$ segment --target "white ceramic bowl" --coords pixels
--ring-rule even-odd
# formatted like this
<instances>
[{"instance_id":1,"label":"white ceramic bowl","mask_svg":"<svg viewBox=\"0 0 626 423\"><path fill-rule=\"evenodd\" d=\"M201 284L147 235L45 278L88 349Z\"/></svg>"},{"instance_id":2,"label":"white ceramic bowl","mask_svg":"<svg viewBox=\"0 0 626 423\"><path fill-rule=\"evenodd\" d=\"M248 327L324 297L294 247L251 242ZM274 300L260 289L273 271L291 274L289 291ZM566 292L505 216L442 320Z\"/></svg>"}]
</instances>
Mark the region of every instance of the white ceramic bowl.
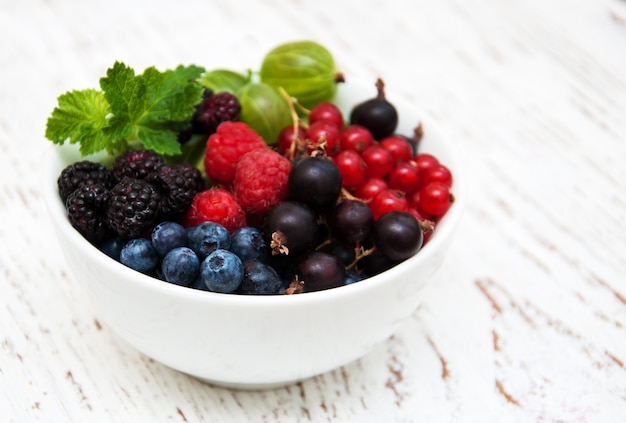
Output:
<instances>
[{"instance_id":1,"label":"white ceramic bowl","mask_svg":"<svg viewBox=\"0 0 626 423\"><path fill-rule=\"evenodd\" d=\"M412 105L387 91L387 97L398 109L400 117L398 132L410 135L420 120L425 128L419 151L432 153L453 172L455 201L429 241L418 254L384 273L354 284L324 291L286 296L247 296L199 291L167 283L132 270L106 256L84 239L68 222L63 204L59 198L56 181L61 169L79 158L74 148L54 148L44 172L44 195L60 244L73 275L87 292L97 316L119 336L144 354L172 368L208 382L229 387L253 389L281 386L320 374L342 366L368 353L374 346L390 337L401 322L412 314L423 299L424 288L443 261L465 202L466 192L464 177L451 142L442 137L435 126ZM356 103L376 95L374 84L348 82L339 85L337 100L346 113Z\"/></svg>"}]
</instances>

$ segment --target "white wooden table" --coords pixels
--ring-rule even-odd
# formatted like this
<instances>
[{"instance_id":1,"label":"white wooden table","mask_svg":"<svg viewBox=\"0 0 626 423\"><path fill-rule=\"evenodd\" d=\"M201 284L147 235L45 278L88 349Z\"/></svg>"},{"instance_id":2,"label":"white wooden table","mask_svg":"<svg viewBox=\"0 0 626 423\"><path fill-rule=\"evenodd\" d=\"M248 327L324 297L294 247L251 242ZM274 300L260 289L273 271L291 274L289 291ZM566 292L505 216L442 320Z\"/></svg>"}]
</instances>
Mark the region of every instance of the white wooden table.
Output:
<instances>
[{"instance_id":1,"label":"white wooden table","mask_svg":"<svg viewBox=\"0 0 626 423\"><path fill-rule=\"evenodd\" d=\"M622 0L556 0L328 1L113 1L2 0L0 10L0 420L11 422L194 422L357 421L414 422L626 422L626 3ZM118 59L138 69L195 63L207 67L254 68L271 46L297 39L313 39L330 48L344 72L384 77L390 90L399 91L432 116L455 142L464 159L471 190L469 204L448 259L434 280L425 302L392 338L361 359L342 368L290 387L260 392L245 392L212 387L169 369L132 349L101 324L63 259L42 202L40 168L46 119L63 91L94 87L108 66Z\"/></svg>"}]
</instances>

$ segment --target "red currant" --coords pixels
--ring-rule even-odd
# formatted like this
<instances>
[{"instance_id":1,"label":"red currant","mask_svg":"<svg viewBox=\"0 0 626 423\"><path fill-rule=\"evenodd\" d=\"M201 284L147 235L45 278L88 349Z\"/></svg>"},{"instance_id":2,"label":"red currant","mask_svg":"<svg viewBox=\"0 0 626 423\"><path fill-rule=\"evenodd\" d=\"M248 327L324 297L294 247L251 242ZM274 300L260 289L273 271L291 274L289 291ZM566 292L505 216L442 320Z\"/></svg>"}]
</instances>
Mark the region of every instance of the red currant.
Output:
<instances>
[{"instance_id":1,"label":"red currant","mask_svg":"<svg viewBox=\"0 0 626 423\"><path fill-rule=\"evenodd\" d=\"M451 171L445 166L441 164L432 167L423 173L422 182L425 185L431 182L441 182L450 187L452 186L453 178Z\"/></svg>"},{"instance_id":2,"label":"red currant","mask_svg":"<svg viewBox=\"0 0 626 423\"><path fill-rule=\"evenodd\" d=\"M361 184L356 188L355 192L355 196L363 200L368 200L372 199L379 193L383 190L388 188L388 184L384 179L380 178L373 177L369 177Z\"/></svg>"},{"instance_id":3,"label":"red currant","mask_svg":"<svg viewBox=\"0 0 626 423\"><path fill-rule=\"evenodd\" d=\"M343 150L353 149L360 153L361 153L367 148L375 144L375 142L373 137L368 129L360 125L353 124L348 126L342 130L340 137L340 149Z\"/></svg>"},{"instance_id":4,"label":"red currant","mask_svg":"<svg viewBox=\"0 0 626 423\"><path fill-rule=\"evenodd\" d=\"M375 220L376 220L386 213L392 211L398 210L399 211L408 211L409 207L409 203L404 193L398 190L388 188L383 190L373 198L369 205Z\"/></svg>"},{"instance_id":5,"label":"red currant","mask_svg":"<svg viewBox=\"0 0 626 423\"><path fill-rule=\"evenodd\" d=\"M391 153L395 160L396 161L410 161L413 157L413 149L407 140L399 136L392 135L381 140L380 145Z\"/></svg>"},{"instance_id":6,"label":"red currant","mask_svg":"<svg viewBox=\"0 0 626 423\"><path fill-rule=\"evenodd\" d=\"M322 120L328 121L334 124L337 128L342 129L344 125L344 120L343 115L341 111L335 104L328 102L322 102L315 106L310 112L308 117L309 121L309 126L316 122Z\"/></svg>"},{"instance_id":7,"label":"red currant","mask_svg":"<svg viewBox=\"0 0 626 423\"><path fill-rule=\"evenodd\" d=\"M397 189L409 194L413 192L419 188L420 180L419 170L409 162L398 162L388 175L387 179L390 188Z\"/></svg>"},{"instance_id":8,"label":"red currant","mask_svg":"<svg viewBox=\"0 0 626 423\"><path fill-rule=\"evenodd\" d=\"M277 146L280 152L284 155L291 149L293 141L294 143L297 138L304 140L306 135L306 131L300 126L297 127L297 131L294 131L293 125L289 125L282 129L278 136Z\"/></svg>"},{"instance_id":9,"label":"red currant","mask_svg":"<svg viewBox=\"0 0 626 423\"><path fill-rule=\"evenodd\" d=\"M383 178L390 172L394 165L394 158L390 152L379 145L375 144L365 149L361 154L363 159L367 165L367 172L370 177L377 178Z\"/></svg>"},{"instance_id":10,"label":"red currant","mask_svg":"<svg viewBox=\"0 0 626 423\"><path fill-rule=\"evenodd\" d=\"M438 159L434 156L430 154L426 153L419 153L414 157L414 161L417 167L422 175L429 169L438 165L439 163Z\"/></svg>"},{"instance_id":11,"label":"red currant","mask_svg":"<svg viewBox=\"0 0 626 423\"><path fill-rule=\"evenodd\" d=\"M340 134L340 129L330 122L325 120L321 120L316 122L315 122L308 127L306 131L306 138L314 145L320 142L323 136L326 140L326 153L332 156L338 150L338 142Z\"/></svg>"},{"instance_id":12,"label":"red currant","mask_svg":"<svg viewBox=\"0 0 626 423\"><path fill-rule=\"evenodd\" d=\"M412 205L417 207L420 211L429 216L436 218L443 216L447 212L451 205L452 201L452 197L448 186L440 182L432 182L424 186L413 195L411 201Z\"/></svg>"},{"instance_id":13,"label":"red currant","mask_svg":"<svg viewBox=\"0 0 626 423\"><path fill-rule=\"evenodd\" d=\"M341 174L342 178L342 183L344 187L355 187L361 184L365 178L366 174L366 164L358 153L353 150L344 150L336 154L333 159Z\"/></svg>"}]
</instances>

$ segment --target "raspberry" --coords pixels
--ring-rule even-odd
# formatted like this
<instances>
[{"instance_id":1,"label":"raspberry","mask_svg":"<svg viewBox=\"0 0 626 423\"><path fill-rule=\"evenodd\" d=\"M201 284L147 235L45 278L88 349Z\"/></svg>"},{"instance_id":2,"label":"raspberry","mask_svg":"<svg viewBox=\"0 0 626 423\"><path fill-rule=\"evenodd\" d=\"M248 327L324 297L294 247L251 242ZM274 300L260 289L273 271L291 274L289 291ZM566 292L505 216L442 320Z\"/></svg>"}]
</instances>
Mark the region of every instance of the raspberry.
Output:
<instances>
[{"instance_id":1,"label":"raspberry","mask_svg":"<svg viewBox=\"0 0 626 423\"><path fill-rule=\"evenodd\" d=\"M192 202L194 196L204 188L204 183L201 172L194 166L188 163L183 163L170 166L163 166L149 175L146 179L161 193L162 197L161 213L163 218L168 219L175 220L187 211Z\"/></svg>"},{"instance_id":2,"label":"raspberry","mask_svg":"<svg viewBox=\"0 0 626 423\"><path fill-rule=\"evenodd\" d=\"M241 110L241 106L236 96L228 92L220 92L208 96L199 104L193 118L193 127L195 133L209 135L215 132L220 123L227 121L238 121Z\"/></svg>"},{"instance_id":3,"label":"raspberry","mask_svg":"<svg viewBox=\"0 0 626 423\"><path fill-rule=\"evenodd\" d=\"M231 233L240 228L246 226L246 218L245 213L239 204L231 193L223 188L215 187L202 191L196 194L188 211L183 220L183 226L190 227L196 226L205 221L210 221L222 225Z\"/></svg>"},{"instance_id":4,"label":"raspberry","mask_svg":"<svg viewBox=\"0 0 626 423\"><path fill-rule=\"evenodd\" d=\"M162 156L151 150L131 150L118 156L113 163L111 170L117 182L119 182L126 177L137 179L145 179L151 173L165 164L165 160Z\"/></svg>"},{"instance_id":5,"label":"raspberry","mask_svg":"<svg viewBox=\"0 0 626 423\"><path fill-rule=\"evenodd\" d=\"M264 214L274 207L288 195L288 179L292 166L290 161L273 150L265 148L251 151L244 155L237 164L233 183L234 196L246 213L259 215Z\"/></svg>"},{"instance_id":6,"label":"raspberry","mask_svg":"<svg viewBox=\"0 0 626 423\"><path fill-rule=\"evenodd\" d=\"M126 177L123 179L111 189L111 197L109 207L107 211L107 216L109 224L119 236L126 239L137 238L143 235L145 231L157 223L162 199L161 195L154 186L145 180Z\"/></svg>"},{"instance_id":7,"label":"raspberry","mask_svg":"<svg viewBox=\"0 0 626 423\"><path fill-rule=\"evenodd\" d=\"M214 182L228 186L231 184L234 177L236 164L242 156L251 151L258 148L265 148L266 144L260 136L246 124L241 122L223 122L217 129L215 133L208 138L205 153L204 164L207 175Z\"/></svg>"},{"instance_id":8,"label":"raspberry","mask_svg":"<svg viewBox=\"0 0 626 423\"><path fill-rule=\"evenodd\" d=\"M66 205L69 220L73 227L87 239L92 242L98 242L107 238L112 235L112 231L108 224L106 214L110 197L109 191L104 184L98 183L94 184L84 184L72 192L67 198Z\"/></svg>"},{"instance_id":9,"label":"raspberry","mask_svg":"<svg viewBox=\"0 0 626 423\"><path fill-rule=\"evenodd\" d=\"M72 164L63 169L57 180L58 189L61 197L65 203L70 194L83 185L103 184L105 188L110 189L114 184L113 174L103 165L99 163L83 160Z\"/></svg>"}]
</instances>

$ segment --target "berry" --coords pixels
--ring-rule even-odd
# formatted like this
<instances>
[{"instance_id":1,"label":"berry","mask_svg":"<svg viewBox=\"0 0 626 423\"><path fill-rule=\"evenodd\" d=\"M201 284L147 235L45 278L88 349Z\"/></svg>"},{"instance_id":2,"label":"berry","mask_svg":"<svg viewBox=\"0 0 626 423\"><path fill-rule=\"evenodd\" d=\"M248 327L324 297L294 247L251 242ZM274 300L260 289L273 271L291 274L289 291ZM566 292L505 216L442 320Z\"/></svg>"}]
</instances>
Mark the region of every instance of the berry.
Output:
<instances>
[{"instance_id":1,"label":"berry","mask_svg":"<svg viewBox=\"0 0 626 423\"><path fill-rule=\"evenodd\" d=\"M375 144L365 149L361 154L363 160L366 164L367 175L372 178L383 178L390 172L393 167L395 162L394 157L389 151L378 144Z\"/></svg>"},{"instance_id":2,"label":"berry","mask_svg":"<svg viewBox=\"0 0 626 423\"><path fill-rule=\"evenodd\" d=\"M341 130L344 124L344 120L343 115L341 111L334 103L328 102L323 102L316 105L310 112L308 117L309 125L311 125L318 121L327 121L331 123Z\"/></svg>"},{"instance_id":3,"label":"berry","mask_svg":"<svg viewBox=\"0 0 626 423\"><path fill-rule=\"evenodd\" d=\"M288 190L291 199L302 202L315 210L323 209L335 204L341 191L342 185L342 178L338 167L333 161L327 158L317 156L315 157L306 157L296 162L289 175L288 182Z\"/></svg>"},{"instance_id":4,"label":"berry","mask_svg":"<svg viewBox=\"0 0 626 423\"><path fill-rule=\"evenodd\" d=\"M240 205L246 213L254 215L263 215L273 208L288 195L288 188L287 183L292 166L291 162L275 151L268 148L254 150L244 155L237 164L233 184L234 195Z\"/></svg>"},{"instance_id":5,"label":"berry","mask_svg":"<svg viewBox=\"0 0 626 423\"><path fill-rule=\"evenodd\" d=\"M375 249L372 253L364 257L359 261L358 265L360 270L369 277L374 276L383 272L398 264L397 262L390 259L384 255L382 253L380 250Z\"/></svg>"},{"instance_id":6,"label":"berry","mask_svg":"<svg viewBox=\"0 0 626 423\"><path fill-rule=\"evenodd\" d=\"M102 164L87 160L83 160L69 165L62 170L57 180L57 184L59 193L64 203L72 192L84 185L89 185L102 184L106 189L110 189L114 184L113 174Z\"/></svg>"},{"instance_id":7,"label":"berry","mask_svg":"<svg viewBox=\"0 0 626 423\"><path fill-rule=\"evenodd\" d=\"M227 121L238 121L240 116L241 106L236 96L228 92L220 92L206 96L197 107L192 120L192 124L193 132L199 134L208 135L213 134L221 123Z\"/></svg>"},{"instance_id":8,"label":"berry","mask_svg":"<svg viewBox=\"0 0 626 423\"><path fill-rule=\"evenodd\" d=\"M411 214L400 211L392 211L384 215L376 221L372 232L373 240L376 249L389 259L398 262L404 260L414 255L421 248L423 240L423 234L418 221Z\"/></svg>"},{"instance_id":9,"label":"berry","mask_svg":"<svg viewBox=\"0 0 626 423\"><path fill-rule=\"evenodd\" d=\"M167 253L163 259L161 265L161 271L164 279L168 282L183 286L191 286L198 276L200 268L200 263L198 258L194 251L187 247L176 247Z\"/></svg>"},{"instance_id":10,"label":"berry","mask_svg":"<svg viewBox=\"0 0 626 423\"><path fill-rule=\"evenodd\" d=\"M346 187L355 187L362 183L366 176L366 165L359 153L354 150L345 150L338 153L333 159L338 168L342 178L342 184Z\"/></svg>"},{"instance_id":11,"label":"berry","mask_svg":"<svg viewBox=\"0 0 626 423\"><path fill-rule=\"evenodd\" d=\"M242 294L250 294L263 295L276 294L281 287L282 281L276 270L260 261L255 259L251 259L243 262L243 268L244 270L243 279L237 291Z\"/></svg>"},{"instance_id":12,"label":"berry","mask_svg":"<svg viewBox=\"0 0 626 423\"><path fill-rule=\"evenodd\" d=\"M416 166L420 172L420 176L424 174L430 169L440 164L438 160L435 156L427 153L421 153L414 156L414 161Z\"/></svg>"},{"instance_id":13,"label":"berry","mask_svg":"<svg viewBox=\"0 0 626 423\"><path fill-rule=\"evenodd\" d=\"M347 150L351 149L361 153L367 148L375 144L375 142L373 137L368 129L360 125L352 124L342 130L339 140L340 150Z\"/></svg>"},{"instance_id":14,"label":"berry","mask_svg":"<svg viewBox=\"0 0 626 423\"><path fill-rule=\"evenodd\" d=\"M217 223L208 221L200 223L200 224L187 230L188 245L196 254L201 260L205 259L209 254L218 249L223 249L228 250L231 245L231 238L227 228Z\"/></svg>"},{"instance_id":15,"label":"berry","mask_svg":"<svg viewBox=\"0 0 626 423\"><path fill-rule=\"evenodd\" d=\"M112 233L111 229L108 223L106 212L108 208L110 197L110 191L103 185L98 183L91 185L83 185L71 193L68 197L66 203L66 209L68 213L68 218L72 226L87 239L92 242L99 242L109 237Z\"/></svg>"},{"instance_id":16,"label":"berry","mask_svg":"<svg viewBox=\"0 0 626 423\"><path fill-rule=\"evenodd\" d=\"M345 276L345 267L339 258L332 254L320 251L313 251L308 253L299 260L296 267L296 275L299 281L303 282L305 291L310 292L328 289L340 286L344 284Z\"/></svg>"},{"instance_id":17,"label":"berry","mask_svg":"<svg viewBox=\"0 0 626 423\"><path fill-rule=\"evenodd\" d=\"M178 223L169 221L164 221L155 226L151 233L151 239L152 243L160 257L164 257L170 251L178 247L186 247L188 243L187 231L183 226Z\"/></svg>"},{"instance_id":18,"label":"berry","mask_svg":"<svg viewBox=\"0 0 626 423\"><path fill-rule=\"evenodd\" d=\"M422 181L423 185L426 185L432 182L439 182L443 183L450 188L452 185L453 179L451 171L445 166L440 164L434 166L423 172Z\"/></svg>"},{"instance_id":19,"label":"berry","mask_svg":"<svg viewBox=\"0 0 626 423\"><path fill-rule=\"evenodd\" d=\"M97 247L104 253L108 256L118 261L119 261L120 257L121 250L126 243L126 241L120 237L116 235L114 235L97 244Z\"/></svg>"},{"instance_id":20,"label":"berry","mask_svg":"<svg viewBox=\"0 0 626 423\"><path fill-rule=\"evenodd\" d=\"M210 136L207 141L204 160L204 165L207 176L214 182L228 186L231 184L235 174L235 170L237 163L241 157L252 150L260 148L266 148L266 144L260 135L243 122L231 122L227 121L219 125L215 133Z\"/></svg>"},{"instance_id":21,"label":"berry","mask_svg":"<svg viewBox=\"0 0 626 423\"><path fill-rule=\"evenodd\" d=\"M230 250L238 256L243 262L254 259L262 262L266 261L269 255L269 247L264 238L260 230L256 228L247 226L239 229L232 234Z\"/></svg>"},{"instance_id":22,"label":"berry","mask_svg":"<svg viewBox=\"0 0 626 423\"><path fill-rule=\"evenodd\" d=\"M375 177L371 177L366 179L363 183L356 188L355 193L356 197L363 200L368 200L372 199L382 191L388 188L387 182L383 179Z\"/></svg>"},{"instance_id":23,"label":"berry","mask_svg":"<svg viewBox=\"0 0 626 423\"><path fill-rule=\"evenodd\" d=\"M149 274L155 270L159 262L159 258L156 250L150 241L144 238L135 238L127 242L122 249L120 253L120 262L126 266L142 273Z\"/></svg>"},{"instance_id":24,"label":"berry","mask_svg":"<svg viewBox=\"0 0 626 423\"><path fill-rule=\"evenodd\" d=\"M165 164L164 157L149 149L141 150L130 150L118 156L112 165L111 170L117 182L119 182L126 177L137 179L145 179L149 174L158 169Z\"/></svg>"},{"instance_id":25,"label":"berry","mask_svg":"<svg viewBox=\"0 0 626 423\"><path fill-rule=\"evenodd\" d=\"M431 182L421 188L413 198L413 201L419 210L429 216L436 218L443 216L451 206L452 198L448 186L441 182Z\"/></svg>"},{"instance_id":26,"label":"berry","mask_svg":"<svg viewBox=\"0 0 626 423\"><path fill-rule=\"evenodd\" d=\"M401 162L410 161L413 157L413 151L412 147L406 139L402 137L393 135L385 138L380 141L379 145L385 149L390 152L396 162Z\"/></svg>"},{"instance_id":27,"label":"berry","mask_svg":"<svg viewBox=\"0 0 626 423\"><path fill-rule=\"evenodd\" d=\"M294 201L285 201L277 206L269 213L266 224L264 228L264 236L273 254L282 254L294 257L298 256L314 247L318 237L318 227L315 214L308 206L302 203Z\"/></svg>"},{"instance_id":28,"label":"berry","mask_svg":"<svg viewBox=\"0 0 626 423\"><path fill-rule=\"evenodd\" d=\"M352 244L362 242L368 238L374 221L372 212L368 205L358 200L344 200L335 207L330 213L328 217L328 222L331 231L335 238L342 242Z\"/></svg>"},{"instance_id":29,"label":"berry","mask_svg":"<svg viewBox=\"0 0 626 423\"><path fill-rule=\"evenodd\" d=\"M389 188L382 191L374 197L369 205L372 211L375 221L385 214L391 211L406 211L409 207L409 203L404 192Z\"/></svg>"},{"instance_id":30,"label":"berry","mask_svg":"<svg viewBox=\"0 0 626 423\"><path fill-rule=\"evenodd\" d=\"M112 188L110 192L111 196L110 203L107 213L108 223L117 234L123 238L127 239L136 238L144 234L144 232L154 225L159 217L159 212L162 197L156 189L148 182L144 180L125 177Z\"/></svg>"},{"instance_id":31,"label":"berry","mask_svg":"<svg viewBox=\"0 0 626 423\"><path fill-rule=\"evenodd\" d=\"M208 256L202 262L200 266L200 276L209 291L225 293L230 293L235 291L240 285L243 279L243 263L236 255L229 251L224 249L217 249Z\"/></svg>"},{"instance_id":32,"label":"berry","mask_svg":"<svg viewBox=\"0 0 626 423\"><path fill-rule=\"evenodd\" d=\"M323 120L320 120L310 125L306 130L306 134L305 138L310 141L309 152L313 151L314 147L324 140L326 144L324 151L329 155L334 155L339 147L338 143L340 136L340 129L331 122Z\"/></svg>"},{"instance_id":33,"label":"berry","mask_svg":"<svg viewBox=\"0 0 626 423\"><path fill-rule=\"evenodd\" d=\"M193 200L194 196L204 188L204 181L200 172L196 167L188 163L182 163L171 166L163 166L149 175L146 179L157 188L162 195L161 213L164 218L175 219L179 217L187 211Z\"/></svg>"},{"instance_id":34,"label":"berry","mask_svg":"<svg viewBox=\"0 0 626 423\"><path fill-rule=\"evenodd\" d=\"M306 133L305 129L301 126L297 126L295 130L293 125L288 125L281 130L278 136L277 145L278 149L280 153L287 157L291 157L295 154L297 145L295 144L299 141L304 141L306 137Z\"/></svg>"},{"instance_id":35,"label":"berry","mask_svg":"<svg viewBox=\"0 0 626 423\"><path fill-rule=\"evenodd\" d=\"M387 180L390 188L400 190L407 194L411 193L419 188L420 178L419 170L409 162L398 162L388 175Z\"/></svg>"},{"instance_id":36,"label":"berry","mask_svg":"<svg viewBox=\"0 0 626 423\"><path fill-rule=\"evenodd\" d=\"M226 227L229 232L233 232L238 229L246 225L246 217L245 213L231 192L219 187L214 187L203 191L195 195L191 205L183 219L183 226L189 227L198 225L203 222L208 221L214 222Z\"/></svg>"},{"instance_id":37,"label":"berry","mask_svg":"<svg viewBox=\"0 0 626 423\"><path fill-rule=\"evenodd\" d=\"M376 97L359 104L352 109L350 116L350 124L357 124L368 128L372 135L377 140L382 139L394 133L398 123L398 113L394 106L386 100L384 90L384 82L379 78L376 83L376 87L378 92Z\"/></svg>"}]
</instances>

